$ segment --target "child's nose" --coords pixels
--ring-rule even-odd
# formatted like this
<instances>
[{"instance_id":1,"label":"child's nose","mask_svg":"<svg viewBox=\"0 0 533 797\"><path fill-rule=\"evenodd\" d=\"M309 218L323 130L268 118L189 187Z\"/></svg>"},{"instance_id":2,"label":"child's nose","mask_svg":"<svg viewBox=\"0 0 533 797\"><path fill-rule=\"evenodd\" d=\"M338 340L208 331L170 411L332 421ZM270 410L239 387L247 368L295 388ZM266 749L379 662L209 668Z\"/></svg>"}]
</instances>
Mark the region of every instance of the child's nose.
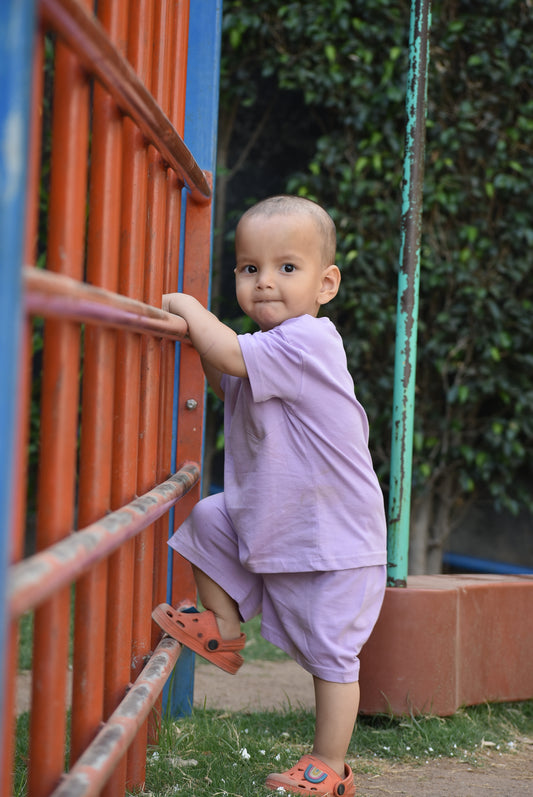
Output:
<instances>
[{"instance_id":1,"label":"child's nose","mask_svg":"<svg viewBox=\"0 0 533 797\"><path fill-rule=\"evenodd\" d=\"M265 288L272 287L273 283L272 274L267 270L262 270L258 273L256 285L260 288Z\"/></svg>"}]
</instances>

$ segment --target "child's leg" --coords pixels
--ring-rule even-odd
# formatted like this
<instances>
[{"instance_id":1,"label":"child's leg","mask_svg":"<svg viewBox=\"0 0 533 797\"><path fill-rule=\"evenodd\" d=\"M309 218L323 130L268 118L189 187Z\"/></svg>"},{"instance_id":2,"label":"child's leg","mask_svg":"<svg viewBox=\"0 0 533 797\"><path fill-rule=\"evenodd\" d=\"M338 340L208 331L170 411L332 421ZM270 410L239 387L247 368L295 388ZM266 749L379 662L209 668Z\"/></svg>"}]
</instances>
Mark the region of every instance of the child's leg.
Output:
<instances>
[{"instance_id":1,"label":"child's leg","mask_svg":"<svg viewBox=\"0 0 533 797\"><path fill-rule=\"evenodd\" d=\"M315 676L314 683L316 710L316 724L313 754L344 778L345 769L344 765L346 755L354 728L359 706L359 682L335 683L323 680Z\"/></svg>"},{"instance_id":2,"label":"child's leg","mask_svg":"<svg viewBox=\"0 0 533 797\"><path fill-rule=\"evenodd\" d=\"M214 613L221 637L228 640L239 637L240 631L240 616L237 604L219 585L201 570L193 565L193 572L200 599L204 608L210 610Z\"/></svg>"}]
</instances>

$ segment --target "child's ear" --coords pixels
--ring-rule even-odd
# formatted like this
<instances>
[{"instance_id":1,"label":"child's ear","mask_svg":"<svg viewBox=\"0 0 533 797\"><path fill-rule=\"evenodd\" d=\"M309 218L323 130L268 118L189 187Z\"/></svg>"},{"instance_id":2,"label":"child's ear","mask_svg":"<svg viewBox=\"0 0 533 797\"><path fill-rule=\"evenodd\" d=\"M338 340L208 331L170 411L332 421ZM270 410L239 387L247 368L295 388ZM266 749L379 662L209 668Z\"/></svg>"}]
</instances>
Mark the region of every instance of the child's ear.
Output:
<instances>
[{"instance_id":1,"label":"child's ear","mask_svg":"<svg viewBox=\"0 0 533 797\"><path fill-rule=\"evenodd\" d=\"M338 292L341 280L341 276L339 268L334 263L324 269L322 275L321 287L318 299L319 304L322 305L326 304L334 298Z\"/></svg>"}]
</instances>

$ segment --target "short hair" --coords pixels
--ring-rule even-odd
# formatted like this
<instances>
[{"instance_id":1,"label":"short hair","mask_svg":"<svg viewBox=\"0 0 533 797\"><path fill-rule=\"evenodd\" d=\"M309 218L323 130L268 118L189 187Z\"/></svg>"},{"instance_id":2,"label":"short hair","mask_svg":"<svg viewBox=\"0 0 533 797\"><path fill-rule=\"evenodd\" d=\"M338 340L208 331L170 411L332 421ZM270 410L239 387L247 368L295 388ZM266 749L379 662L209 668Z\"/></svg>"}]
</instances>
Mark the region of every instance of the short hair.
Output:
<instances>
[{"instance_id":1,"label":"short hair","mask_svg":"<svg viewBox=\"0 0 533 797\"><path fill-rule=\"evenodd\" d=\"M252 206L242 215L241 220L257 215L274 216L274 215L297 214L311 216L315 222L322 239L322 250L323 266L327 266L335 263L336 249L336 229L335 224L328 212L317 203L307 198L290 195L277 195L261 200Z\"/></svg>"}]
</instances>

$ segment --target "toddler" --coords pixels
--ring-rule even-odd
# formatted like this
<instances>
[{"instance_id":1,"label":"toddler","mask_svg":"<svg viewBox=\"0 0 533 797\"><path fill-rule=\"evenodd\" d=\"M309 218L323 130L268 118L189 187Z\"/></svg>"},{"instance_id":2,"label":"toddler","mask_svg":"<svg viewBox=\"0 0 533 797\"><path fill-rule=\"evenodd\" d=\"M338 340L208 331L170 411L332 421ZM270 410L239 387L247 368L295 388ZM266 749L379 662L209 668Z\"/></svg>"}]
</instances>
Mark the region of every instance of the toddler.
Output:
<instances>
[{"instance_id":1,"label":"toddler","mask_svg":"<svg viewBox=\"0 0 533 797\"><path fill-rule=\"evenodd\" d=\"M335 262L336 238L334 221L322 207L305 198L278 195L261 201L244 213L236 229L236 295L241 309L257 324L259 332L238 335L189 295L175 293L164 296L163 308L186 319L191 343L199 353L208 382L224 403L225 447L224 492L201 500L168 543L191 563L204 612L185 602L176 608L163 604L154 610L154 619L174 638L232 674L241 666L245 637L239 626L261 612L261 635L285 651L314 677L316 720L313 750L287 772L268 775L266 787L304 795L356 795L353 774L345 759L359 708L358 654L376 622L383 599L386 577L386 528L383 499L368 448L368 421L355 396L340 335L330 320L317 314L338 292L341 276Z\"/></svg>"}]
</instances>

